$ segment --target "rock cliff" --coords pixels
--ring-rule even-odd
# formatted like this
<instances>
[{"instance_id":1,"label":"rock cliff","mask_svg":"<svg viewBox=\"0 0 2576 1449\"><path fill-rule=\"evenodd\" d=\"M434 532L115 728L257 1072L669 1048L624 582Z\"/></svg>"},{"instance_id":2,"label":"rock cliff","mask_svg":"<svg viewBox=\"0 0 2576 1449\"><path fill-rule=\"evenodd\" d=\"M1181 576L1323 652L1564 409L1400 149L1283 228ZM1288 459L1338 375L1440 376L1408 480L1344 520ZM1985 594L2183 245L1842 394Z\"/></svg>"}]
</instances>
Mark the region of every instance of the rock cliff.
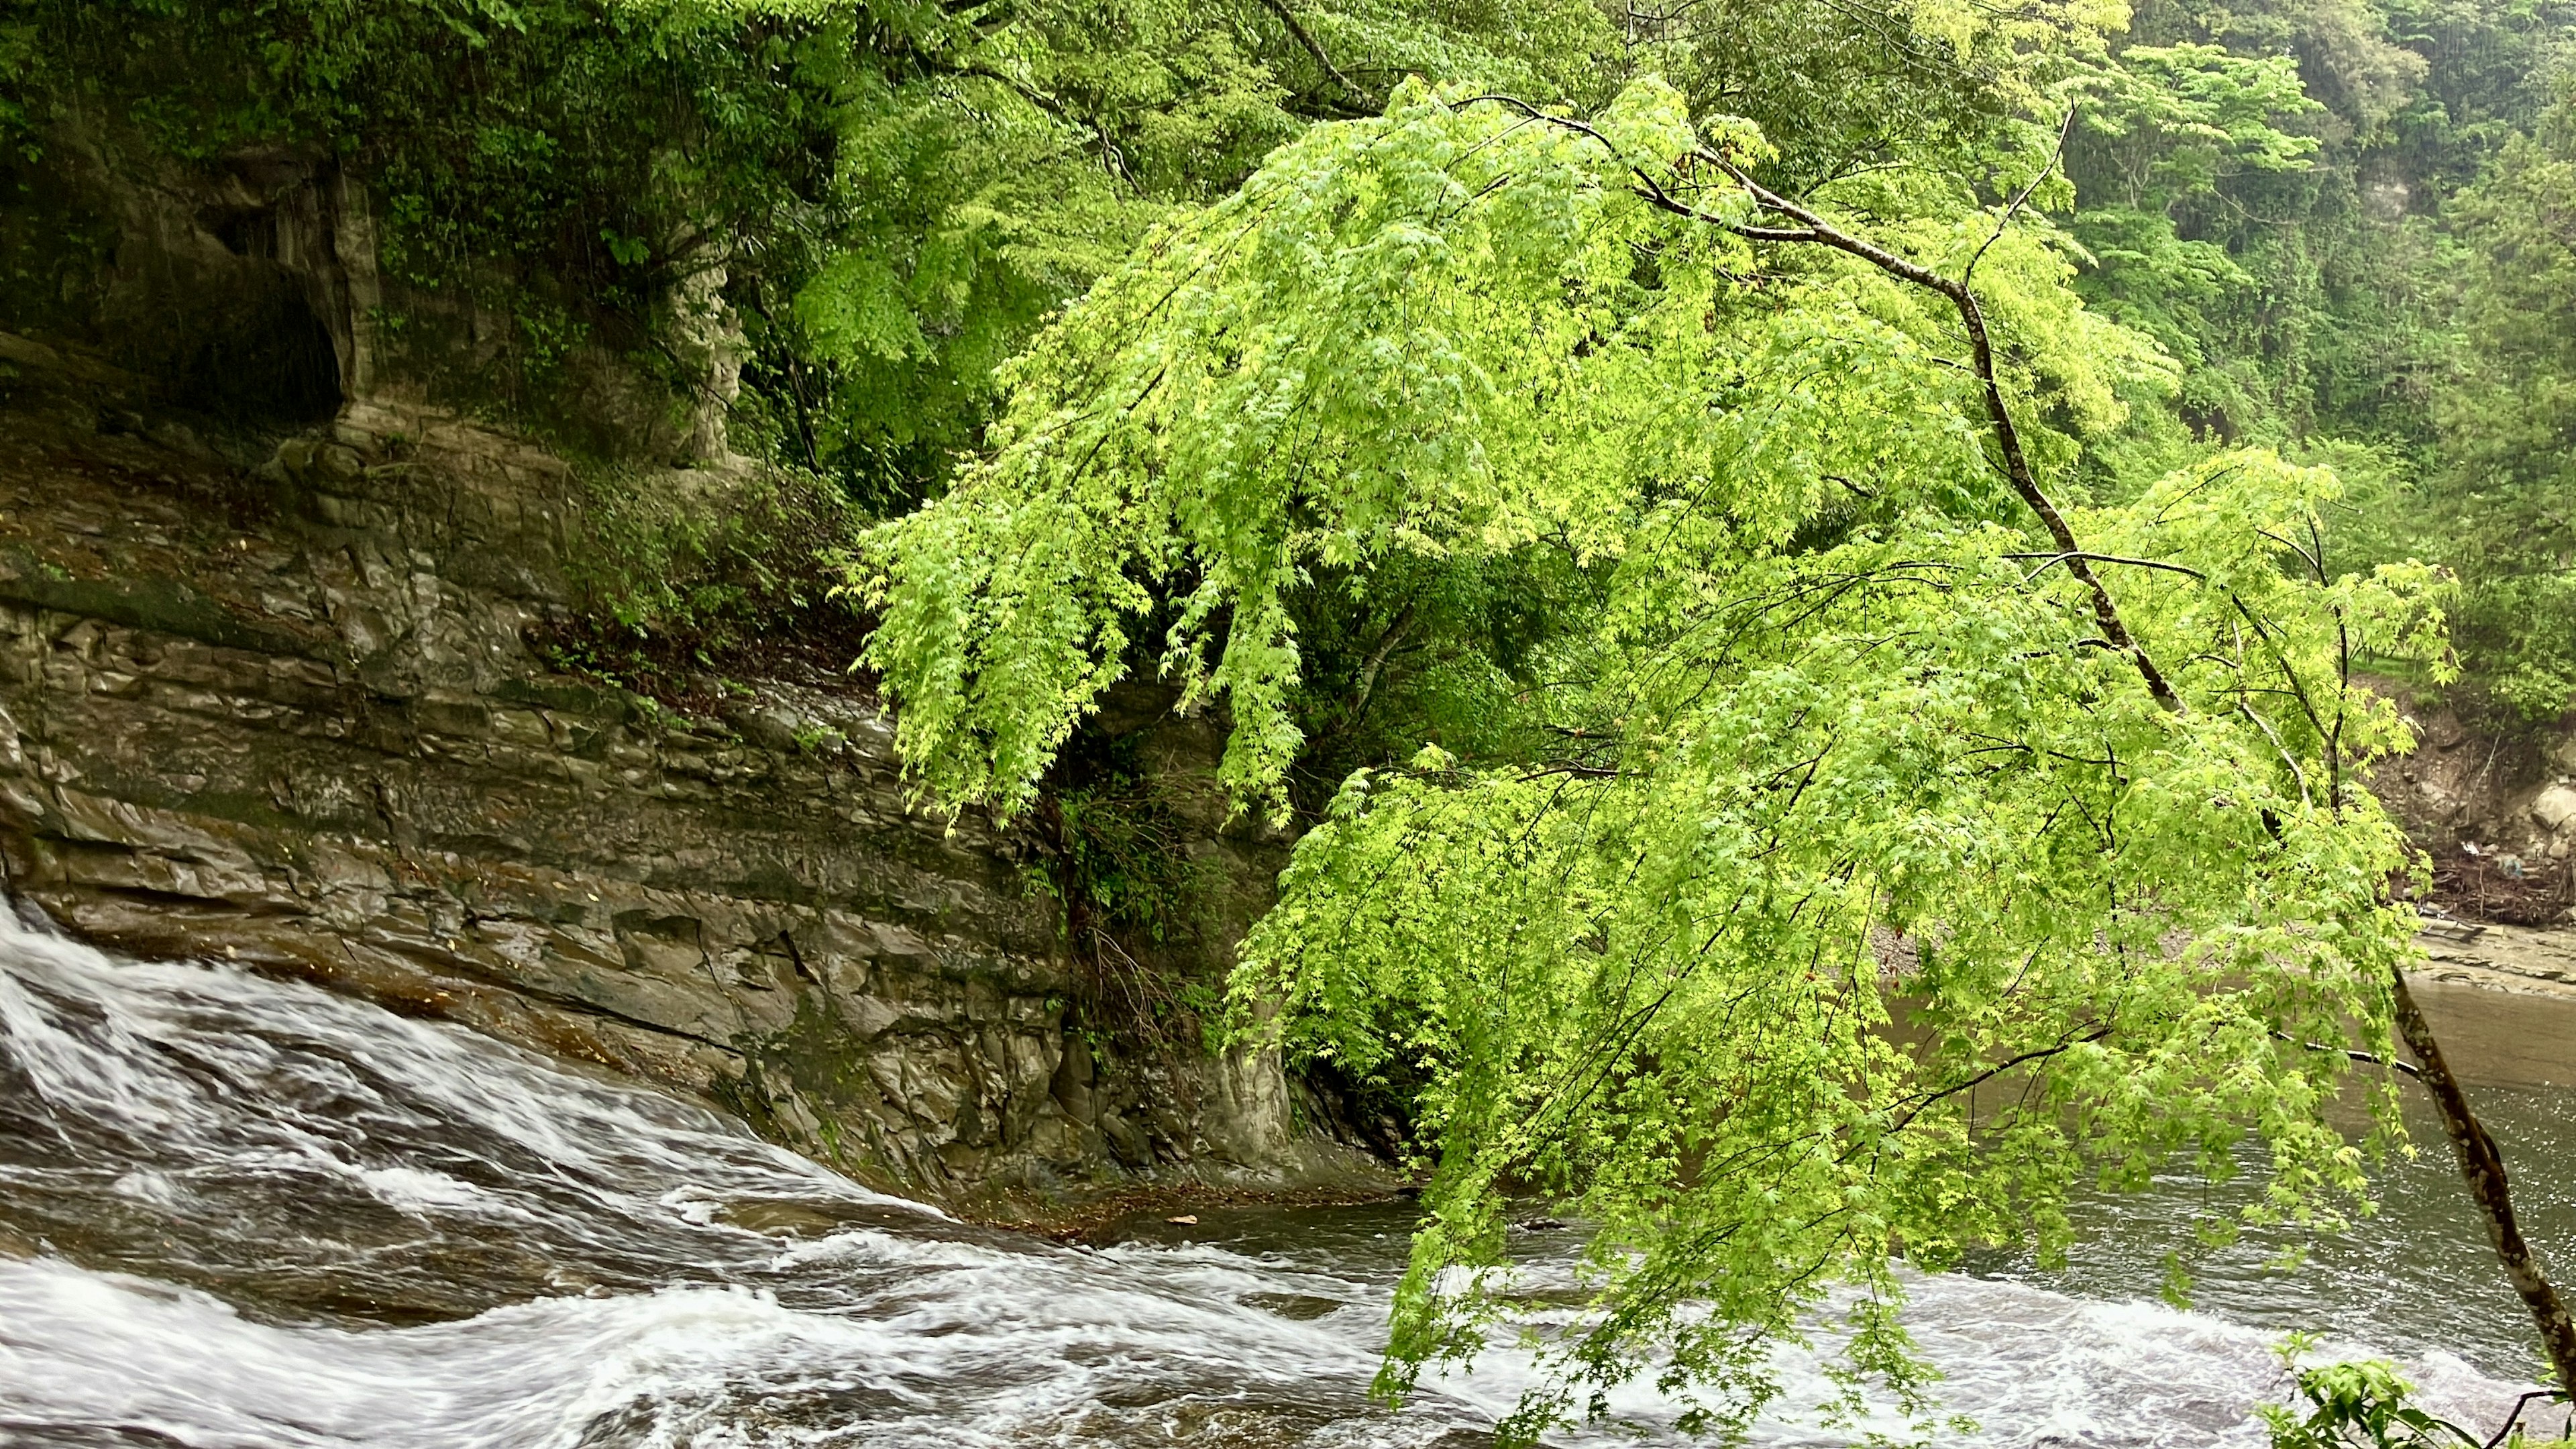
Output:
<instances>
[{"instance_id":1,"label":"rock cliff","mask_svg":"<svg viewBox=\"0 0 2576 1449\"><path fill-rule=\"evenodd\" d=\"M655 348L582 343L556 361L541 410L557 448L479 420L517 332L472 301L381 271L369 187L327 154L255 147L184 162L78 106L0 171L0 544L0 864L13 897L81 935L140 954L213 957L306 978L720 1102L769 1135L905 1190L954 1200L1180 1179L1249 1185L1384 1179L1364 1156L1296 1130L1276 1058L1209 1055L1184 1020L1161 1034L1118 1031L1041 880L1044 833L912 810L883 713L846 672L846 639L760 673L731 668L701 708L680 709L550 666L541 641L578 622L603 467L664 496L719 497L761 482L725 442L735 337L703 271L676 284ZM1214 787L1210 727L1139 708L1125 742L1191 863L1193 910L1150 965L1203 1004L1284 860L1285 841L1231 823Z\"/></svg>"},{"instance_id":2,"label":"rock cliff","mask_svg":"<svg viewBox=\"0 0 2576 1449\"><path fill-rule=\"evenodd\" d=\"M1068 1022L1078 982L1051 902L1028 887L1033 840L970 815L954 822L908 809L885 717L837 671L735 684L722 711L695 718L543 666L526 638L563 607L581 496L568 467L541 448L422 404L357 399L249 467L155 407L162 385L83 349L0 334L0 857L15 895L79 934L141 954L214 957L303 977L725 1103L771 1135L905 1189L949 1197L1175 1176L1272 1185L1369 1170L1355 1155L1295 1132L1275 1059L1096 1045ZM1226 830L1203 773L1214 744L1201 725L1167 720L1147 735L1156 777L1204 832L1192 845L1219 886L1186 970L1212 980L1282 859L1279 841Z\"/></svg>"}]
</instances>

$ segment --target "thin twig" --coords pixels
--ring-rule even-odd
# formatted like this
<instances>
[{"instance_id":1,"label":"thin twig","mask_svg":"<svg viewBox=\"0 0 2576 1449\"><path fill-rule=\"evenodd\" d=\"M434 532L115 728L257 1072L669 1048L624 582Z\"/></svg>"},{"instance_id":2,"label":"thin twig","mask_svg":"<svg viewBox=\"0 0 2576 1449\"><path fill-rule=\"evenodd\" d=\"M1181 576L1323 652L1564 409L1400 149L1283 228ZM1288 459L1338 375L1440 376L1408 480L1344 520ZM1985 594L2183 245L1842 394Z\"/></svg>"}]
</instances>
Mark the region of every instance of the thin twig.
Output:
<instances>
[{"instance_id":1,"label":"thin twig","mask_svg":"<svg viewBox=\"0 0 2576 1449\"><path fill-rule=\"evenodd\" d=\"M2400 1072L2410 1077L2421 1079L2421 1070L2412 1064L2383 1057L2364 1051L2299 1039L2286 1032L2275 1030L2270 1034L2280 1040L2291 1042L2309 1050L2330 1053L2340 1052L2354 1062L2382 1067Z\"/></svg>"},{"instance_id":2,"label":"thin twig","mask_svg":"<svg viewBox=\"0 0 2576 1449\"><path fill-rule=\"evenodd\" d=\"M2518 1422L2526 1407L2535 1399L2565 1396L2565 1389L2539 1389L2527 1392L2518 1398L2511 1412L2501 1428L2483 1445L2481 1449L2498 1449Z\"/></svg>"},{"instance_id":3,"label":"thin twig","mask_svg":"<svg viewBox=\"0 0 2576 1449\"><path fill-rule=\"evenodd\" d=\"M1901 1132L1933 1105L1946 1098L1964 1092L2017 1067L2062 1054L2077 1045L2100 1042L2110 1034L2112 1028L2105 1026L2085 1036L2064 1041L2054 1046L2023 1053L1955 1085L1930 1094L1903 1115L1891 1128L1891 1132Z\"/></svg>"},{"instance_id":4,"label":"thin twig","mask_svg":"<svg viewBox=\"0 0 2576 1449\"><path fill-rule=\"evenodd\" d=\"M2008 203L1998 218L1995 229L1972 257L1962 272L1961 281L1963 287L1971 282L1976 268L1987 252L2007 231L2012 221L2043 181L2055 171L2063 156L2077 113L2077 106L2071 102L2047 163Z\"/></svg>"},{"instance_id":5,"label":"thin twig","mask_svg":"<svg viewBox=\"0 0 2576 1449\"><path fill-rule=\"evenodd\" d=\"M1353 100L1365 107L1376 105L1376 99L1356 84L1332 61L1327 53L1299 21L1283 0L1262 0L1263 5L1279 19L1292 38L1305 49L1323 71Z\"/></svg>"},{"instance_id":6,"label":"thin twig","mask_svg":"<svg viewBox=\"0 0 2576 1449\"><path fill-rule=\"evenodd\" d=\"M2130 566L2174 572L2205 582L2207 577L2204 572L2188 566L2164 561L2090 552L2046 554L2032 552L2008 553L2002 557L2017 560L2039 558L2046 560L2024 577L2023 582L2027 585L2052 566L2076 560Z\"/></svg>"}]
</instances>

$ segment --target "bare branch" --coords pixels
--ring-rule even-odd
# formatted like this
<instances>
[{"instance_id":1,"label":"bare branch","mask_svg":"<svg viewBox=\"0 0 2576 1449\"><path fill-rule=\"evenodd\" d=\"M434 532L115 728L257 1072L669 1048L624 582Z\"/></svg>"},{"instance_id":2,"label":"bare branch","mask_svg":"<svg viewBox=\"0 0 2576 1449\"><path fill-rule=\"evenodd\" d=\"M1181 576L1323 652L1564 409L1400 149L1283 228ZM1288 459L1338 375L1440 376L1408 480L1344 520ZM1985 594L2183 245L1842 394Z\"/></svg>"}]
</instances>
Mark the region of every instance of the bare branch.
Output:
<instances>
[{"instance_id":1,"label":"bare branch","mask_svg":"<svg viewBox=\"0 0 2576 1449\"><path fill-rule=\"evenodd\" d=\"M1360 673L1357 692L1346 718L1354 724L1366 709L1386 660L1396 649L1412 626L1418 599L1408 598L1375 647L1365 660Z\"/></svg>"},{"instance_id":2,"label":"bare branch","mask_svg":"<svg viewBox=\"0 0 2576 1449\"><path fill-rule=\"evenodd\" d=\"M2112 1029L2106 1025L2084 1036L2063 1041L2054 1046L2023 1053L1950 1087L1930 1093L1908 1110L1891 1127L1891 1132L1902 1132L1925 1111L1940 1101L1971 1089L2018 1067L2060 1055L2078 1045L2097 1043L2110 1035Z\"/></svg>"},{"instance_id":3,"label":"bare branch","mask_svg":"<svg viewBox=\"0 0 2576 1449\"><path fill-rule=\"evenodd\" d=\"M2038 173L2011 198L1998 219L1994 230L1976 252L1962 272L1961 281L1964 286L1971 282L1977 266L1991 247L2005 234L2014 218L2046 178L2055 171L2063 156L2077 113L2077 106L2071 102L2048 161Z\"/></svg>"},{"instance_id":4,"label":"bare branch","mask_svg":"<svg viewBox=\"0 0 2576 1449\"><path fill-rule=\"evenodd\" d=\"M2277 1039L2290 1042L2312 1051L2331 1053L2339 1052L2354 1062L2386 1068L2420 1079L2420 1069L2411 1064L2355 1049L2337 1047L2329 1044L2299 1039L2286 1032L2275 1030L2270 1034Z\"/></svg>"},{"instance_id":5,"label":"bare branch","mask_svg":"<svg viewBox=\"0 0 2576 1449\"><path fill-rule=\"evenodd\" d=\"M1353 82L1331 59L1328 54L1299 21L1283 0L1262 0L1263 6L1279 19L1289 34L1310 56L1332 81L1352 99L1364 107L1373 107L1378 104L1377 99Z\"/></svg>"},{"instance_id":6,"label":"bare branch","mask_svg":"<svg viewBox=\"0 0 2576 1449\"><path fill-rule=\"evenodd\" d=\"M2163 561L2089 552L2071 554L2009 553L2002 557L2015 560L2037 558L2046 560L2024 577L2023 583L2029 583L2054 565L2076 560L2139 567L2177 573L2205 582L2206 574L2189 566Z\"/></svg>"},{"instance_id":7,"label":"bare branch","mask_svg":"<svg viewBox=\"0 0 2576 1449\"><path fill-rule=\"evenodd\" d=\"M2250 707L2240 694L2237 704L2237 711L2258 729L2273 746L2299 787L2304 804L2313 805L2313 797L2304 771L2272 726Z\"/></svg>"},{"instance_id":8,"label":"bare branch","mask_svg":"<svg viewBox=\"0 0 2576 1449\"><path fill-rule=\"evenodd\" d=\"M1593 766L1567 762L1534 768L1517 777L1518 781L1524 783L1547 777L1560 775L1581 778L1616 779L1625 773L1617 768Z\"/></svg>"},{"instance_id":9,"label":"bare branch","mask_svg":"<svg viewBox=\"0 0 2576 1449\"><path fill-rule=\"evenodd\" d=\"M2481 1449L2498 1449L2519 1422L2523 1414L2533 1400L2547 1398L2565 1398L2567 1392L2563 1389L2541 1389L2526 1392L2517 1399L2513 1409L2503 1424L2490 1439L2485 1442Z\"/></svg>"}]
</instances>

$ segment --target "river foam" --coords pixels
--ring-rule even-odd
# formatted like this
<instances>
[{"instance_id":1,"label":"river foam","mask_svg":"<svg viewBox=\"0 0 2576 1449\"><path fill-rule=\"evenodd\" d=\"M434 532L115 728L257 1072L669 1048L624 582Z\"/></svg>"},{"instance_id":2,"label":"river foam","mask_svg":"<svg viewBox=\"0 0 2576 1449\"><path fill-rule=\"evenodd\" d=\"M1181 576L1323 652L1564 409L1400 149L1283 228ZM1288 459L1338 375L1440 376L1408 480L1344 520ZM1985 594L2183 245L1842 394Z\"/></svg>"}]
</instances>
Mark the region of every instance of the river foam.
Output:
<instances>
[{"instance_id":1,"label":"river foam","mask_svg":"<svg viewBox=\"0 0 2576 1449\"><path fill-rule=\"evenodd\" d=\"M222 966L123 962L15 922L0 926L0 1444L263 1449L1005 1445L1444 1446L1472 1445L1531 1381L1526 1355L1500 1350L1392 1412L1366 1399L1404 1238L1398 1210L1211 1211L1188 1234L1156 1224L1106 1249L1069 1248L979 1228L863 1187L751 1137L728 1119L476 1036ZM2000 1445L2259 1445L2249 1407L2280 1386L2270 1328L1999 1277L1919 1278L1911 1322L1948 1377L1947 1407L1982 1426L1944 1441ZM2412 1353L2410 1367L2443 1406L2483 1423L2521 1387L2435 1348ZM1576 1242L1567 1233L1534 1235L1533 1282L1561 1282ZM1778 1360L1793 1401L1819 1398L1825 1378L1793 1351ZM1642 1389L1616 1405L1651 1441L1669 1410ZM1848 1439L1783 1420L1756 1434L1769 1445L1827 1444Z\"/></svg>"}]
</instances>

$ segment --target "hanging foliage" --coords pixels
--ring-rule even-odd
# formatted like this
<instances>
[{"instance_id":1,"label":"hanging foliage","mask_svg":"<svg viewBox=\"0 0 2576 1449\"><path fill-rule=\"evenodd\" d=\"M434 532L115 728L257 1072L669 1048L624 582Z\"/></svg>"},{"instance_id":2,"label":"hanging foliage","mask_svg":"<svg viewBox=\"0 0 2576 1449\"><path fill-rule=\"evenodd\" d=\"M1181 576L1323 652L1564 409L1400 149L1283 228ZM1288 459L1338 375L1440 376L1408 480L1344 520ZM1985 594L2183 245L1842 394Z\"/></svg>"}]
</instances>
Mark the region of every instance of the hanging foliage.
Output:
<instances>
[{"instance_id":1,"label":"hanging foliage","mask_svg":"<svg viewBox=\"0 0 2576 1449\"><path fill-rule=\"evenodd\" d=\"M1520 702L1544 751L1471 761L1439 748L1350 778L1301 847L1235 983L1243 1023L1356 1080L1415 1079L1432 1181L1382 1388L1474 1351L1506 1302L1504 1195L1543 1190L1596 1222L1585 1313L1542 1349L1555 1371L1508 1427L1525 1439L1649 1371L1704 1427L1744 1425L1774 1397L1768 1348L1838 1314L1846 1382L1928 1407L1901 1325L1897 1258L1937 1269L1979 1243L2065 1249L2064 1194L2081 1181L2136 1188L2174 1158L2223 1177L2248 1132L2266 1144L2269 1180L2243 1218L2203 1224L2213 1243L2249 1221L2328 1225L2363 1189L2358 1151L2320 1115L2347 1061L2308 1042L2388 1041L2388 982L2413 926L2384 896L2408 851L2354 772L2405 739L2393 709L2345 681L2355 651L2439 663L2441 581L2421 566L2328 575L2314 543L2335 479L2255 451L2205 459L2114 507L2058 507L2044 493L2086 434L2118 424L2117 384L2162 357L2075 300L2061 242L2045 227L1924 174L1861 177L1808 210L1749 181L1764 141L1746 124L1695 125L1675 92L1642 82L1589 124L1416 84L1379 119L1310 130L1228 199L1164 226L1015 363L997 451L945 498L868 539L882 622L868 653L900 707L901 747L933 795L1011 810L1100 691L1132 666L1154 668L1232 720L1225 776L1247 808L1274 808L1300 734L1287 702L1302 657L1289 598L1317 570L1371 571L1394 559L1555 557L1596 582L1583 628L1556 639Z\"/></svg>"}]
</instances>

